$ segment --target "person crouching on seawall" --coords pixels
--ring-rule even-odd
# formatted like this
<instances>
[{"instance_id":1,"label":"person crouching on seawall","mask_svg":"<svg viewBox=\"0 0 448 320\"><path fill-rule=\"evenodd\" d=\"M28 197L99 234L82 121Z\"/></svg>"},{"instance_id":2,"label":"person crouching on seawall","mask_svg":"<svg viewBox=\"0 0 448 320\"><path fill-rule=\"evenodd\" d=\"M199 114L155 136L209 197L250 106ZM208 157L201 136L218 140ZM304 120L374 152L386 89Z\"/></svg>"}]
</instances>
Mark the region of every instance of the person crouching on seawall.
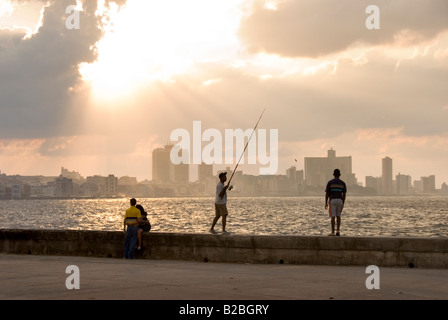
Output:
<instances>
[{"instance_id":1,"label":"person crouching on seawall","mask_svg":"<svg viewBox=\"0 0 448 320\"><path fill-rule=\"evenodd\" d=\"M328 181L325 192L326 192L325 199L325 209L329 208L329 214L331 218L331 232L330 236L334 236L335 226L335 217L337 220L337 227L336 236L340 236L341 214L344 206L347 190L345 182L340 179L339 178L341 174L339 169L335 169L333 175L335 179Z\"/></svg>"},{"instance_id":2,"label":"person crouching on seawall","mask_svg":"<svg viewBox=\"0 0 448 320\"><path fill-rule=\"evenodd\" d=\"M124 232L126 233L125 237L124 250L124 259L133 259L134 254L134 250L137 243L137 235L139 227L139 223L143 222L142 220L141 211L136 207L136 203L137 203L136 199L132 198L130 202L131 207L126 210L124 218Z\"/></svg>"},{"instance_id":3,"label":"person crouching on seawall","mask_svg":"<svg viewBox=\"0 0 448 320\"><path fill-rule=\"evenodd\" d=\"M223 172L218 175L220 180L216 187L215 206L215 217L211 227L210 232L215 233L214 228L220 217L222 217L222 232L223 234L227 233L226 229L226 220L228 215L228 211L226 206L227 200L227 189L230 191L233 187L228 185L224 185L224 183L227 179L226 172Z\"/></svg>"}]
</instances>

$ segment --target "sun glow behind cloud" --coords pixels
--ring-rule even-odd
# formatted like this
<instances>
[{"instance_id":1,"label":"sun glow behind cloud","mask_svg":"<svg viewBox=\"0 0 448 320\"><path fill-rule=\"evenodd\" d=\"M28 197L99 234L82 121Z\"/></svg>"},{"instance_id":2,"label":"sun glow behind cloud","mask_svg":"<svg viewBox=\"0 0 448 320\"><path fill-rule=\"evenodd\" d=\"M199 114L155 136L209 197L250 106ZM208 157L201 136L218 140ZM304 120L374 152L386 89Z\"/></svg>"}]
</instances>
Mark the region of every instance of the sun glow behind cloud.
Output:
<instances>
[{"instance_id":1,"label":"sun glow behind cloud","mask_svg":"<svg viewBox=\"0 0 448 320\"><path fill-rule=\"evenodd\" d=\"M152 1L130 0L121 9L112 3L108 9L100 5L98 13L105 13L109 21L105 28L105 36L97 43L98 59L92 64L82 64L79 69L83 77L92 87L94 97L99 100L104 100L120 98L128 96L137 90L156 81L174 81L176 76L183 74L195 63L217 60L225 57L227 53L235 48L237 43L236 31L238 27L239 14L234 7L240 0L220 2L203 0L185 1L180 0Z\"/></svg>"},{"instance_id":2,"label":"sun glow behind cloud","mask_svg":"<svg viewBox=\"0 0 448 320\"><path fill-rule=\"evenodd\" d=\"M0 2L0 17L3 16L7 16L11 15L14 10L14 7L11 1L9 0L5 0Z\"/></svg>"},{"instance_id":3,"label":"sun glow behind cloud","mask_svg":"<svg viewBox=\"0 0 448 320\"><path fill-rule=\"evenodd\" d=\"M21 173L26 164L27 174L39 173L48 165L47 174L62 166L88 174L131 174L149 177L148 161L153 146L163 146L173 128L190 128L192 120L201 120L206 126L218 128L245 128L259 108L266 107L270 116L263 119L262 127L280 129L281 146L279 174L291 165L290 157L321 156L332 146L341 155L352 155L355 163L367 169L355 168L360 181L364 174L377 175L380 157L387 155L396 161L397 167L417 178L434 172L440 182L446 181L447 171L431 172L427 169L440 166L428 161L442 158L440 168L446 168L446 119L448 108L446 85L448 62L448 26L443 15L447 8L443 0L411 0L415 5L400 9L400 5L381 0L381 30L371 31L365 29L365 6L360 2L344 0L329 5L327 0L299 1L285 0L114 0L0 0L0 82L1 126L0 155L3 171ZM76 3L82 8L80 30L67 30L66 25L66 7ZM123 123L133 123L140 128L134 132L121 130ZM341 114L343 129L331 119L335 111ZM344 23L327 19L336 16ZM341 12L342 3L348 3Z\"/></svg>"},{"instance_id":4,"label":"sun glow behind cloud","mask_svg":"<svg viewBox=\"0 0 448 320\"><path fill-rule=\"evenodd\" d=\"M0 0L0 29L19 30L22 34L25 30L24 40L30 38L35 34L36 34L39 28L42 24L43 13L45 9L50 4L37 1L31 1L24 3L15 2L10 0Z\"/></svg>"}]
</instances>

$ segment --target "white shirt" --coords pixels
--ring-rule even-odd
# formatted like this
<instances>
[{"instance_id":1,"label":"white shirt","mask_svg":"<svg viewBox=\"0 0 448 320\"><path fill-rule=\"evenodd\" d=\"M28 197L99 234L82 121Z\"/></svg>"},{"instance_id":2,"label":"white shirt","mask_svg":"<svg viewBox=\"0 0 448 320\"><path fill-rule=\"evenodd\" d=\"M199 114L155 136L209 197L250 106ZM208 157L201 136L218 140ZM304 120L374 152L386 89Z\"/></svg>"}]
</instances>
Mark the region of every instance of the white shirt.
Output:
<instances>
[{"instance_id":1,"label":"white shirt","mask_svg":"<svg viewBox=\"0 0 448 320\"><path fill-rule=\"evenodd\" d=\"M217 184L216 191L215 204L226 204L227 200L227 192L225 192L221 200L221 198L219 195L224 188L225 187L223 183L221 181Z\"/></svg>"}]
</instances>

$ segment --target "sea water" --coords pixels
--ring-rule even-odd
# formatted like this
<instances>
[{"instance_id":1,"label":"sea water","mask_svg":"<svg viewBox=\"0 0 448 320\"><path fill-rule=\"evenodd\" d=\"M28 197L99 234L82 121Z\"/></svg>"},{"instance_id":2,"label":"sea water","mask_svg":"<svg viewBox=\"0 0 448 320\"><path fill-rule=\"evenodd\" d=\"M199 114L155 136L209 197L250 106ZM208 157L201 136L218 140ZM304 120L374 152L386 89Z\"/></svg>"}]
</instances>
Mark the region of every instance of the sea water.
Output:
<instances>
[{"instance_id":1,"label":"sea water","mask_svg":"<svg viewBox=\"0 0 448 320\"><path fill-rule=\"evenodd\" d=\"M342 214L341 235L354 236L442 237L448 237L448 197L437 196L399 197L375 197L353 196L348 197ZM93 230L119 231L123 229L123 218L125 210L129 207L129 199L123 199L19 200L0 200L0 229ZM227 206L229 213L227 221L227 231L238 234L275 235L327 235L330 231L330 219L324 203L324 197L229 197ZM152 226L152 231L162 232L207 233L214 217L214 197L188 198L141 198L137 199L148 213ZM221 230L219 221L215 230Z\"/></svg>"}]
</instances>

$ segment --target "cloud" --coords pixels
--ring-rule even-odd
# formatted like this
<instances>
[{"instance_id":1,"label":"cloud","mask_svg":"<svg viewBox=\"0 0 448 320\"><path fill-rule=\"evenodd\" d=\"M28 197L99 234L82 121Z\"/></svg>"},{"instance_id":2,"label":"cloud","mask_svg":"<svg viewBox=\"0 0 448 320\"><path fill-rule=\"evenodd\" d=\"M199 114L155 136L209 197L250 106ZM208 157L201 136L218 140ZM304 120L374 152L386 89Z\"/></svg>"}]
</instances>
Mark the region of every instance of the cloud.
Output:
<instances>
[{"instance_id":1,"label":"cloud","mask_svg":"<svg viewBox=\"0 0 448 320\"><path fill-rule=\"evenodd\" d=\"M343 51L351 47L361 44L366 44L371 46L386 45L411 45L432 39L439 33L448 29L448 3L444 0L377 0L373 2L380 10L380 30L368 30L364 24L369 14L364 13L372 1L365 1L342 0L338 1L318 0L295 1L287 0L278 2L276 10L271 10L264 5L264 1L255 1L246 17L242 20L239 32L240 37L250 52L264 52L291 57L319 57Z\"/></svg>"},{"instance_id":2,"label":"cloud","mask_svg":"<svg viewBox=\"0 0 448 320\"><path fill-rule=\"evenodd\" d=\"M21 160L32 157L40 156L39 149L42 145L44 141L43 139L28 139L24 140L20 139L21 140L13 139L5 139L0 141L0 157L13 157L14 161Z\"/></svg>"},{"instance_id":3,"label":"cloud","mask_svg":"<svg viewBox=\"0 0 448 320\"><path fill-rule=\"evenodd\" d=\"M261 110L267 110L261 124L265 128L279 128L280 138L286 141L298 140L303 141L338 136L346 131L362 128L391 128L402 127L404 133L411 136L421 136L445 133L448 129L446 125L446 111L442 108L448 100L448 93L445 89L448 85L448 60L434 63L433 57L438 48L433 46L426 54L403 60L397 69L397 58L385 56L382 50L371 50L363 56L364 61L361 65L357 59L341 58L324 66L312 75L304 76L300 71L286 76L281 76L281 71L266 81L259 78L263 71L253 72L248 68L229 68L215 64L201 65L202 72L197 72L199 78L210 75L221 80L210 86L194 85L192 78L184 79L180 76L177 83L164 88L167 97L181 97L173 106L170 121L164 124L165 129L170 122L174 126L191 126L191 120L206 120L209 127L218 128L249 128L252 124L250 119L256 119ZM152 101L154 97L149 96L143 101ZM153 124L159 129L162 124ZM152 121L149 114L147 120Z\"/></svg>"},{"instance_id":4,"label":"cloud","mask_svg":"<svg viewBox=\"0 0 448 320\"><path fill-rule=\"evenodd\" d=\"M61 165L77 171L84 176L99 174L100 175L115 174L119 176L128 175L150 178L151 172L151 159L152 149L162 146L156 141L156 135L150 136L141 135L132 140L124 136L120 137L115 135L97 135L66 136L32 139L0 139L0 161L2 165L1 172L8 174L18 174L31 175L40 174L54 176L58 175Z\"/></svg>"},{"instance_id":5,"label":"cloud","mask_svg":"<svg viewBox=\"0 0 448 320\"><path fill-rule=\"evenodd\" d=\"M191 63L185 73L176 75L171 81L154 81L139 87L125 100L93 101L79 71L80 64L94 62L97 58L96 45L103 36L103 16L96 15L97 1L84 1L80 30L68 30L65 25L66 9L74 0L50 1L43 13L40 29L31 37L24 40L25 28L0 28L0 156L3 170L12 173L21 164L35 172L57 174L61 166L80 171L83 175L111 173L149 177L151 150L166 143L174 129L183 128L192 133L192 121L202 121L202 130L213 128L220 130L252 128L262 110L267 109L258 128L279 130L281 166L279 173L283 173L289 158L305 156L325 156L327 148L334 147L340 155L352 154L365 163L374 165L378 155L386 151L399 160L400 154L392 152L399 149L418 166L421 158L425 169L432 154L442 160L448 129L446 125L448 98L448 32L440 33L446 29L446 1L423 2L414 0L378 1L280 1L267 10L256 2L241 22L240 37L249 52L232 42L225 52L210 45L210 51L220 51L213 59L198 59ZM370 31L365 28L365 7L373 3L381 9L381 30ZM135 49L150 43L141 24L126 30L143 36L131 38L138 42ZM432 141L437 141L437 146L431 147Z\"/></svg>"},{"instance_id":6,"label":"cloud","mask_svg":"<svg viewBox=\"0 0 448 320\"><path fill-rule=\"evenodd\" d=\"M101 22L101 17L94 14L97 8L96 0L89 0L83 1L83 10L80 14L81 29L67 29L65 21L69 15L65 12L67 7L73 4L72 0L48 1L43 13L41 27L29 38L22 38L25 34L23 29L0 29L0 50L0 106L2 113L0 120L0 135L4 138L17 138L46 137L61 134L74 134L79 130L78 126L83 116L82 82L78 69L78 65L83 62L92 62L96 59L95 44L102 36L102 31L99 27ZM21 5L26 5L24 1L20 1ZM76 92L78 99L73 99Z\"/></svg>"},{"instance_id":7,"label":"cloud","mask_svg":"<svg viewBox=\"0 0 448 320\"><path fill-rule=\"evenodd\" d=\"M13 49L17 47L21 41L21 40L25 35L27 30L23 28L1 28L0 26L0 55L5 55L8 53L5 51Z\"/></svg>"}]
</instances>

